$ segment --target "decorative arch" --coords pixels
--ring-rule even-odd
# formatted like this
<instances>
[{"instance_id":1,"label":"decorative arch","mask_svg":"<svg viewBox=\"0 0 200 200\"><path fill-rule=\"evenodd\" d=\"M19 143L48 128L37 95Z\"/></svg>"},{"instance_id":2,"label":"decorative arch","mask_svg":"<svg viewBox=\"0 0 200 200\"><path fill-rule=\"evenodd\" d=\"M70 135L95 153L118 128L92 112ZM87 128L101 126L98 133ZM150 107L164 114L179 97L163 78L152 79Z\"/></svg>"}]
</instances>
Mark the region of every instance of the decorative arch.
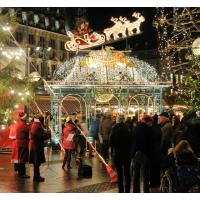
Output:
<instances>
[{"instance_id":1,"label":"decorative arch","mask_svg":"<svg viewBox=\"0 0 200 200\"><path fill-rule=\"evenodd\" d=\"M136 106L137 108L133 110L136 112L138 112L138 121L140 117L139 114L140 116L140 111L143 110L144 110L145 113L149 114L151 114L149 113L154 111L154 103L151 96L150 96L146 94L137 94L133 96L129 99L128 106L128 115L130 115L131 103L132 100L134 100L136 104L135 108ZM145 97L146 99L146 100L144 99L140 99L142 98L138 99L137 97ZM151 109L149 108L150 106L150 104L152 108ZM141 102L144 101L146 102Z\"/></svg>"},{"instance_id":2,"label":"decorative arch","mask_svg":"<svg viewBox=\"0 0 200 200\"><path fill-rule=\"evenodd\" d=\"M82 104L83 103L85 108L85 112L86 118L88 113L87 112L87 104L85 100L81 95L77 94L70 93L72 94L68 94L63 97L61 101L61 105L63 106L63 101L68 98L70 98L70 97L75 99L79 104L80 106L80 112L82 117L84 111L82 110L84 110Z\"/></svg>"}]
</instances>

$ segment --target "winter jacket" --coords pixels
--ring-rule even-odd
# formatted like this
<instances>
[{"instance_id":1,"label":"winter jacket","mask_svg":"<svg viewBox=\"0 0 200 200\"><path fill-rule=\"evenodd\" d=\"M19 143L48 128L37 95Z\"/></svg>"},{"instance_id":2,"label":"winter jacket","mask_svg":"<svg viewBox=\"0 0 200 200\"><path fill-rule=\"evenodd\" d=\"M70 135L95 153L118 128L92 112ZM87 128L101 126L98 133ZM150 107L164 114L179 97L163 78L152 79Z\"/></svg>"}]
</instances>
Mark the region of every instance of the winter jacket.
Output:
<instances>
[{"instance_id":1,"label":"winter jacket","mask_svg":"<svg viewBox=\"0 0 200 200\"><path fill-rule=\"evenodd\" d=\"M200 157L200 119L192 119L187 122L187 128L183 135L183 138L187 140L191 146L195 154L199 157Z\"/></svg>"},{"instance_id":2,"label":"winter jacket","mask_svg":"<svg viewBox=\"0 0 200 200\"><path fill-rule=\"evenodd\" d=\"M100 134L103 140L107 140L107 141L109 140L112 128L112 122L111 118L107 118L107 117L103 119L102 120L100 124Z\"/></svg>"},{"instance_id":3,"label":"winter jacket","mask_svg":"<svg viewBox=\"0 0 200 200\"><path fill-rule=\"evenodd\" d=\"M147 126L145 123L139 122L133 133L133 157L137 151L139 151L143 153L150 159L152 158L153 154L154 147L153 144L153 132L152 127Z\"/></svg>"},{"instance_id":4,"label":"winter jacket","mask_svg":"<svg viewBox=\"0 0 200 200\"><path fill-rule=\"evenodd\" d=\"M74 147L74 142L75 130L75 126L73 124L67 123L66 124L62 134L61 135L62 147L67 150L68 149L73 149Z\"/></svg>"},{"instance_id":5,"label":"winter jacket","mask_svg":"<svg viewBox=\"0 0 200 200\"><path fill-rule=\"evenodd\" d=\"M99 130L100 118L95 118L97 119L93 119L92 118L91 123L89 130L90 131L90 135L96 139L98 136Z\"/></svg>"},{"instance_id":6,"label":"winter jacket","mask_svg":"<svg viewBox=\"0 0 200 200\"><path fill-rule=\"evenodd\" d=\"M112 152L113 158L116 160L122 161L126 161L131 160L132 152L132 139L131 134L126 124L124 123L117 123L112 129L110 139L110 144Z\"/></svg>"},{"instance_id":7,"label":"winter jacket","mask_svg":"<svg viewBox=\"0 0 200 200\"><path fill-rule=\"evenodd\" d=\"M44 147L44 141L50 138L51 137L51 133L44 130L40 122L32 122L30 129L30 141L29 146L30 144L29 161L31 163L35 163L40 164L45 162Z\"/></svg>"},{"instance_id":8,"label":"winter jacket","mask_svg":"<svg viewBox=\"0 0 200 200\"><path fill-rule=\"evenodd\" d=\"M29 152L29 127L24 121L20 120L16 125L16 139L18 151L18 155L19 163L24 163L28 162Z\"/></svg>"},{"instance_id":9,"label":"winter jacket","mask_svg":"<svg viewBox=\"0 0 200 200\"><path fill-rule=\"evenodd\" d=\"M162 155L165 156L167 155L168 150L171 146L171 144L173 136L173 128L171 123L168 119L164 124L161 125L162 134L161 139L161 147Z\"/></svg>"}]
</instances>

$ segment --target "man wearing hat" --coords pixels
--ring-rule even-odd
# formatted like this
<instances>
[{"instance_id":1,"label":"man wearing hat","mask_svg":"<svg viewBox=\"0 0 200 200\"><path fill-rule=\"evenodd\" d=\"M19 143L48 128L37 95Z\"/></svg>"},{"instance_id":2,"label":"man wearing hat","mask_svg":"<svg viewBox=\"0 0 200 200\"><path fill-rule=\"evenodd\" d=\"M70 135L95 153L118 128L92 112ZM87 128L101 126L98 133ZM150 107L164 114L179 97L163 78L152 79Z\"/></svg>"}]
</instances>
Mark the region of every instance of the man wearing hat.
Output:
<instances>
[{"instance_id":1,"label":"man wearing hat","mask_svg":"<svg viewBox=\"0 0 200 200\"><path fill-rule=\"evenodd\" d=\"M29 152L29 126L26 124L27 114L23 112L20 112L19 115L19 120L15 126L16 134L16 140L18 152L18 172L20 177L23 178L30 178L30 176L26 175L26 171L25 164L28 160Z\"/></svg>"},{"instance_id":2,"label":"man wearing hat","mask_svg":"<svg viewBox=\"0 0 200 200\"><path fill-rule=\"evenodd\" d=\"M168 150L171 146L171 140L173 136L173 128L171 123L169 119L169 114L166 112L162 112L159 116L158 120L158 124L160 125L162 133L161 138L161 154L164 158L167 155L168 151Z\"/></svg>"}]
</instances>

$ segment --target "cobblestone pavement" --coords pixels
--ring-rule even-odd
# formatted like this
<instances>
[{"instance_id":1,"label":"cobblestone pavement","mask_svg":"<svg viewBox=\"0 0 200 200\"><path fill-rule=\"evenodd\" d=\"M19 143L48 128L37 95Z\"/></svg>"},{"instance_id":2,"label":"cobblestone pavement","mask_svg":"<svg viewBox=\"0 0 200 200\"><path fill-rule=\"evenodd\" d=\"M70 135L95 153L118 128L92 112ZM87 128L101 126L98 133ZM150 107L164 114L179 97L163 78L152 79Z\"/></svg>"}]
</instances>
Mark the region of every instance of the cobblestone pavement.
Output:
<instances>
[{"instance_id":1,"label":"cobblestone pavement","mask_svg":"<svg viewBox=\"0 0 200 200\"><path fill-rule=\"evenodd\" d=\"M29 179L20 179L14 170L13 171L13 166L10 161L11 154L0 154L0 192L7 193L18 192L22 193L35 192L33 193L41 192L41 193L45 192L49 193L64 192L71 193L86 192L90 193L94 192L98 193L99 192L103 192L115 189L118 185L110 183L110 178L105 169L96 157L92 158L87 158L85 163L92 165L93 170L93 174L92 178L86 179L82 179L78 178L78 167L75 161L75 158L72 159L72 169L70 170L63 171L61 167L62 163L63 154L60 152L55 152L49 151L51 152L46 154L46 158L47 162L41 166L41 175L45 178L45 182L39 183L34 183L32 179L33 175L32 171L33 171L32 165L27 164L27 174L32 177Z\"/></svg>"}]
</instances>

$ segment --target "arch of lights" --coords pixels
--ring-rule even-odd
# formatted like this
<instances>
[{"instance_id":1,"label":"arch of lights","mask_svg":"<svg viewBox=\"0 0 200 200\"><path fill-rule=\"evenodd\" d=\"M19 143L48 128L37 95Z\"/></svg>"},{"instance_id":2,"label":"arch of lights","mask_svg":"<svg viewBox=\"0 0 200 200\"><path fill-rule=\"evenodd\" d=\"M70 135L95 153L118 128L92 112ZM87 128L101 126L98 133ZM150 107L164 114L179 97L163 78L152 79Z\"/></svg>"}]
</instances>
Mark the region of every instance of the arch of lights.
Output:
<instances>
[{"instance_id":1,"label":"arch of lights","mask_svg":"<svg viewBox=\"0 0 200 200\"><path fill-rule=\"evenodd\" d=\"M78 55L60 65L54 73L53 77L53 81L47 81L56 96L51 96L51 111L54 116L53 129L58 133L60 128L56 126L60 120L62 115L61 102L66 95L78 95L85 101L85 111L84 115L89 118L90 112L94 112L102 107L104 111L111 110L116 112L124 112L128 115L135 115L137 111L138 114L143 112L150 114L162 111L162 94L164 88L171 86L171 82L162 82L154 67L147 63L133 56L125 55L125 53L121 51L116 51L111 48L107 48L103 50L90 51L84 55ZM118 100L113 101L114 98Z\"/></svg>"}]
</instances>

